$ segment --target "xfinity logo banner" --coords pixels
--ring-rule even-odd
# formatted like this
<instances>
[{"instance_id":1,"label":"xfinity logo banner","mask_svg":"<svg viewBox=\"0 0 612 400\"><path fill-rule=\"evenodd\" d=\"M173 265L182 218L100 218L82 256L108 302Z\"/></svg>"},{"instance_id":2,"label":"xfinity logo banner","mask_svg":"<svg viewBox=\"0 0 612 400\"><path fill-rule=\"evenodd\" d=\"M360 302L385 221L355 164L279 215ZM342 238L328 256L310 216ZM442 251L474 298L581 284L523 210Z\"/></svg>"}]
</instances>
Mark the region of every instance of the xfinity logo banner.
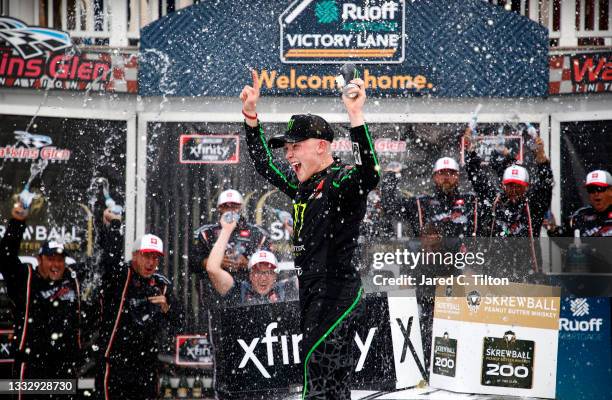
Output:
<instances>
[{"instance_id":1,"label":"xfinity logo banner","mask_svg":"<svg viewBox=\"0 0 612 400\"><path fill-rule=\"evenodd\" d=\"M207 336L193 335L178 335L176 338L176 342L175 363L179 365L212 365L212 347Z\"/></svg>"},{"instance_id":2,"label":"xfinity logo banner","mask_svg":"<svg viewBox=\"0 0 612 400\"><path fill-rule=\"evenodd\" d=\"M232 393L284 389L294 384L300 384L302 379L301 350L303 336L300 331L298 302L287 303L225 309L213 317L213 341L215 348L217 382L222 391ZM423 355L415 296L409 297L405 292L403 297L366 296L366 314L363 321L367 321L357 332L353 339L354 378L354 388L388 390L416 385L424 376Z\"/></svg>"},{"instance_id":3,"label":"xfinity logo banner","mask_svg":"<svg viewBox=\"0 0 612 400\"><path fill-rule=\"evenodd\" d=\"M239 162L239 135L181 135L180 140L180 163L185 164L235 164Z\"/></svg>"},{"instance_id":4,"label":"xfinity logo banner","mask_svg":"<svg viewBox=\"0 0 612 400\"><path fill-rule=\"evenodd\" d=\"M13 357L11 349L11 343L13 339L13 330L0 330L0 363L9 363L13 362Z\"/></svg>"},{"instance_id":5,"label":"xfinity logo banner","mask_svg":"<svg viewBox=\"0 0 612 400\"><path fill-rule=\"evenodd\" d=\"M372 63L379 64L402 63L404 59L405 37L405 7L404 0L357 0L353 1L331 0L296 0L279 16L280 34L280 58L283 63L343 63L349 61L361 63Z\"/></svg>"}]
</instances>

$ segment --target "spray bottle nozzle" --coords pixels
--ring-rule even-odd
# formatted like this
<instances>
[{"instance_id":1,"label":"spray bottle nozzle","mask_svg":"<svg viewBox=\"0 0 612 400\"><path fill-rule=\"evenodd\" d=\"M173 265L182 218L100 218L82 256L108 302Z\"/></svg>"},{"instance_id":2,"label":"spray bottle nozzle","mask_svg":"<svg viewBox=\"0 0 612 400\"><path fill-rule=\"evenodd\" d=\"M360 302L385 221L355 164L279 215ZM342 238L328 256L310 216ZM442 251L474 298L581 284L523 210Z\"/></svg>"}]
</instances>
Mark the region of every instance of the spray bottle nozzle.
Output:
<instances>
[{"instance_id":1,"label":"spray bottle nozzle","mask_svg":"<svg viewBox=\"0 0 612 400\"><path fill-rule=\"evenodd\" d=\"M581 239L580 229L575 229L574 232L574 245L578 248L582 246Z\"/></svg>"},{"instance_id":2,"label":"spray bottle nozzle","mask_svg":"<svg viewBox=\"0 0 612 400\"><path fill-rule=\"evenodd\" d=\"M23 191L19 194L19 199L25 209L29 209L34 198L36 198L36 194L30 192L28 187L25 187Z\"/></svg>"}]
</instances>

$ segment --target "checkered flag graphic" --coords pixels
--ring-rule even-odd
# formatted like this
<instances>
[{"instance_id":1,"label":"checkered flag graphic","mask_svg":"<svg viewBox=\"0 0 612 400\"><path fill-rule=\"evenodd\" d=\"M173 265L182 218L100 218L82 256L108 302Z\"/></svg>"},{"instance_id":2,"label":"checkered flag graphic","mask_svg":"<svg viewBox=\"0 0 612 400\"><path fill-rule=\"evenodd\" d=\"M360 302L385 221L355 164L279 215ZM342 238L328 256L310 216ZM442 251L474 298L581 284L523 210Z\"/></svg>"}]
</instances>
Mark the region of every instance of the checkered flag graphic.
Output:
<instances>
[{"instance_id":1,"label":"checkered flag graphic","mask_svg":"<svg viewBox=\"0 0 612 400\"><path fill-rule=\"evenodd\" d=\"M46 28L28 26L22 22L12 18L4 17L0 17L0 38L7 42L25 59L27 59L42 55L47 51L56 52L71 47L72 43L68 34L64 32Z\"/></svg>"}]
</instances>

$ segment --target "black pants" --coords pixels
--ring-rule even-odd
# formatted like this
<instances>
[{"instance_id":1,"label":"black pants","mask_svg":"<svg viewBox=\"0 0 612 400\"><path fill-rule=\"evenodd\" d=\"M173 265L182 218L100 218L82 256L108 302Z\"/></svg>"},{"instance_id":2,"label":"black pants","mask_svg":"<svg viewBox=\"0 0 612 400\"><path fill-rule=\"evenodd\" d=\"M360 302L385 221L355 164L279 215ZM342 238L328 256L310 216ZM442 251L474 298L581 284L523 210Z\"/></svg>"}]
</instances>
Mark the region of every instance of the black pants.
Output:
<instances>
[{"instance_id":1,"label":"black pants","mask_svg":"<svg viewBox=\"0 0 612 400\"><path fill-rule=\"evenodd\" d=\"M135 400L153 400L158 398L158 376L156 368L151 367L154 363L143 363L136 368L128 368L124 365L117 365L111 362L101 362L98 371L95 384L96 388L96 398L102 400L122 400L126 399Z\"/></svg>"},{"instance_id":2,"label":"black pants","mask_svg":"<svg viewBox=\"0 0 612 400\"><path fill-rule=\"evenodd\" d=\"M303 334L302 349L302 358L304 365L304 380L303 399L349 400L351 377L354 369L353 350L353 343L356 330L364 314L364 303L361 299L362 291L357 284L338 282L321 281L307 283L305 288L301 281L300 291L307 290L300 300L302 307L302 330Z\"/></svg>"}]
</instances>

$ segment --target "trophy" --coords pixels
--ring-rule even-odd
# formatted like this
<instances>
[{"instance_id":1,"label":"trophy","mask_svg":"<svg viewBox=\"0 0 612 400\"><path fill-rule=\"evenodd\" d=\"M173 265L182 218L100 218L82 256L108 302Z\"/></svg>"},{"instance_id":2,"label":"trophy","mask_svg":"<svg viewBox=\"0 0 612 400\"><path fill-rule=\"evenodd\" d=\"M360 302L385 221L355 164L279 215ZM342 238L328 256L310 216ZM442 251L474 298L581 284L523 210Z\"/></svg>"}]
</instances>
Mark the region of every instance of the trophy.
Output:
<instances>
[{"instance_id":1,"label":"trophy","mask_svg":"<svg viewBox=\"0 0 612 400\"><path fill-rule=\"evenodd\" d=\"M101 177L97 179L98 183L102 184L103 195L105 199L105 206L114 214L118 215L122 215L124 209L119 205L117 205L113 198L110 195L109 182L107 178Z\"/></svg>"},{"instance_id":2,"label":"trophy","mask_svg":"<svg viewBox=\"0 0 612 400\"><path fill-rule=\"evenodd\" d=\"M348 63L343 65L340 71L339 75L337 75L335 79L338 86L342 90L342 94L352 99L358 95L355 93L349 94L348 91L352 88L358 88L358 86L349 82L352 80L360 77L360 73L355 64Z\"/></svg>"},{"instance_id":3,"label":"trophy","mask_svg":"<svg viewBox=\"0 0 612 400\"><path fill-rule=\"evenodd\" d=\"M30 169L30 176L23 190L19 195L19 199L25 209L29 208L33 200L37 195L29 191L30 186L35 177L41 174L44 170L48 164L48 160L40 160L36 163L32 163Z\"/></svg>"}]
</instances>

